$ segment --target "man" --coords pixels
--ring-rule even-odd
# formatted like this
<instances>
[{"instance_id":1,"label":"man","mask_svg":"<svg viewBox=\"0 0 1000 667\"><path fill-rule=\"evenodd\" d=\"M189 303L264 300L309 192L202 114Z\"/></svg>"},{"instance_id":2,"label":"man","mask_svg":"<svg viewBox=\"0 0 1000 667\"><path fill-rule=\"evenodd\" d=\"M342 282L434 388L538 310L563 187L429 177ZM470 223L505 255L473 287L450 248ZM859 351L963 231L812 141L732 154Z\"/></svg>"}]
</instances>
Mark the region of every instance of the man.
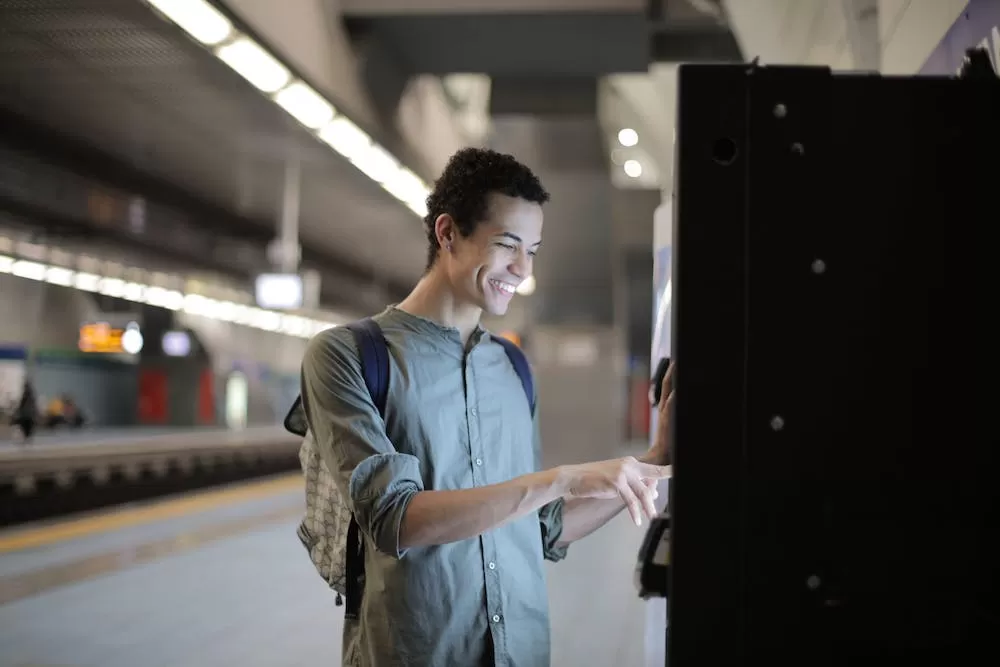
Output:
<instances>
[{"instance_id":1,"label":"man","mask_svg":"<svg viewBox=\"0 0 1000 667\"><path fill-rule=\"evenodd\" d=\"M481 314L503 315L519 283L529 276L542 236L542 206L550 197L531 171L511 157L487 150L464 149L452 157L429 198L425 224L429 245L428 269L407 299L376 316L390 349L391 369L385 420L372 402L361 373L359 355L350 332L336 327L311 340L302 367L302 399L311 433L358 522L366 544L364 590L357 620L345 620L343 665L361 667L475 667L479 666L546 667L549 663L549 619L543 559L561 560L568 544L591 533L627 506L637 526L643 513L654 516L655 482L668 476L666 424L643 462L631 457L541 470L537 415L533 418L521 383L504 350L480 325Z\"/></svg>"}]
</instances>

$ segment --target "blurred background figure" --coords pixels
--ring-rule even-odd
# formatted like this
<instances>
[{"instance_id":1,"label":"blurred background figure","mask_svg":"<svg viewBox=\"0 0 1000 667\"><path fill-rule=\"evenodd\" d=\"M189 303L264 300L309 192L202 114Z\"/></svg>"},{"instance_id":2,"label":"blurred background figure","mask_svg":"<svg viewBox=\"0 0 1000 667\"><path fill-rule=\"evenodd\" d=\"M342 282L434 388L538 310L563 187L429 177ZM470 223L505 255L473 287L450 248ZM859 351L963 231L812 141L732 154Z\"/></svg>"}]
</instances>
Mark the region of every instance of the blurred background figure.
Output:
<instances>
[{"instance_id":1,"label":"blurred background figure","mask_svg":"<svg viewBox=\"0 0 1000 667\"><path fill-rule=\"evenodd\" d=\"M52 429L67 426L74 429L82 427L85 422L85 417L80 407L69 394L62 394L50 400L43 415L43 422L46 427Z\"/></svg>"},{"instance_id":2,"label":"blurred background figure","mask_svg":"<svg viewBox=\"0 0 1000 667\"><path fill-rule=\"evenodd\" d=\"M16 427L20 430L25 443L30 443L33 434L38 421L38 409L36 393L31 382L26 379L21 396L15 408L11 418L11 425Z\"/></svg>"}]
</instances>

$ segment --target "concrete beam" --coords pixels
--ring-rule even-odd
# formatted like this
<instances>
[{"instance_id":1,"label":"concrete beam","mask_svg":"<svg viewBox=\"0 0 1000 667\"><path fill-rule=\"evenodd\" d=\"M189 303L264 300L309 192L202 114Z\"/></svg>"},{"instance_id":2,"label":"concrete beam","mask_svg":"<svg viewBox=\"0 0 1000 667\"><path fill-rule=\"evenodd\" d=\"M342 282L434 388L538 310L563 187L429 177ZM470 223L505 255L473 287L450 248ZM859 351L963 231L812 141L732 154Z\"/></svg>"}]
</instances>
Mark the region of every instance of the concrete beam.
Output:
<instances>
[{"instance_id":1,"label":"concrete beam","mask_svg":"<svg viewBox=\"0 0 1000 667\"><path fill-rule=\"evenodd\" d=\"M644 11L648 0L340 0L341 10L345 16L368 16L414 14L489 14L512 13L594 12L620 12L624 11L639 12Z\"/></svg>"},{"instance_id":2,"label":"concrete beam","mask_svg":"<svg viewBox=\"0 0 1000 667\"><path fill-rule=\"evenodd\" d=\"M881 71L881 49L879 29L879 16L877 0L842 0L842 4L845 20L848 42L851 53L854 69L875 72Z\"/></svg>"},{"instance_id":3,"label":"concrete beam","mask_svg":"<svg viewBox=\"0 0 1000 667\"><path fill-rule=\"evenodd\" d=\"M372 18L345 17L345 22L351 35L358 39L375 38L392 49L414 74L482 73L491 76L594 76L619 72L644 72L650 61L649 35L645 15L640 12L626 12L545 14L539 13L502 14L389 15Z\"/></svg>"},{"instance_id":4,"label":"concrete beam","mask_svg":"<svg viewBox=\"0 0 1000 667\"><path fill-rule=\"evenodd\" d=\"M501 76L493 78L490 100L490 115L507 115L558 116L564 115L579 116L592 116L597 113L598 83L597 77L522 77Z\"/></svg>"}]
</instances>

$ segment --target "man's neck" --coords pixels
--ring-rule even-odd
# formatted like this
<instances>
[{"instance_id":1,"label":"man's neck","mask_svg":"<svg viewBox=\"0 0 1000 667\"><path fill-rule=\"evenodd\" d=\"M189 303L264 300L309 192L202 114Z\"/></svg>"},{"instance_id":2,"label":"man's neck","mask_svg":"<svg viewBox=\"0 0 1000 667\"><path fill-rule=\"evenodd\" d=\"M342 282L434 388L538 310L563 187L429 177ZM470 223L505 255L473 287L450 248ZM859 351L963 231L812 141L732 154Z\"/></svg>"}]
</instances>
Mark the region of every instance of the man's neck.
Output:
<instances>
[{"instance_id":1,"label":"man's neck","mask_svg":"<svg viewBox=\"0 0 1000 667\"><path fill-rule=\"evenodd\" d=\"M464 345L480 322L482 311L478 306L462 303L458 301L444 272L435 267L430 270L418 283L411 292L397 307L406 312L435 322L443 326L457 328Z\"/></svg>"}]
</instances>

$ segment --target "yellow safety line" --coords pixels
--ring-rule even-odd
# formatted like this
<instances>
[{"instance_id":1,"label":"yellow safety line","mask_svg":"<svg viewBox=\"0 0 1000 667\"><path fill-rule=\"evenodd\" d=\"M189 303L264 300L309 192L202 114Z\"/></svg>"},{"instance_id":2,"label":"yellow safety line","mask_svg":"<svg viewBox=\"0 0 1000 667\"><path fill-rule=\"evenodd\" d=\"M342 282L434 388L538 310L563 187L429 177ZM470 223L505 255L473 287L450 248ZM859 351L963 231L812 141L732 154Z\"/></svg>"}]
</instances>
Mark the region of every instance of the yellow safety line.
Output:
<instances>
[{"instance_id":1,"label":"yellow safety line","mask_svg":"<svg viewBox=\"0 0 1000 667\"><path fill-rule=\"evenodd\" d=\"M116 511L112 508L99 514L83 518L67 520L48 525L16 531L5 535L0 533L0 554L38 547L120 529L188 515L242 502L260 499L304 486L301 474L289 474L280 477L219 490L201 492L174 499L155 502L148 505Z\"/></svg>"}]
</instances>

